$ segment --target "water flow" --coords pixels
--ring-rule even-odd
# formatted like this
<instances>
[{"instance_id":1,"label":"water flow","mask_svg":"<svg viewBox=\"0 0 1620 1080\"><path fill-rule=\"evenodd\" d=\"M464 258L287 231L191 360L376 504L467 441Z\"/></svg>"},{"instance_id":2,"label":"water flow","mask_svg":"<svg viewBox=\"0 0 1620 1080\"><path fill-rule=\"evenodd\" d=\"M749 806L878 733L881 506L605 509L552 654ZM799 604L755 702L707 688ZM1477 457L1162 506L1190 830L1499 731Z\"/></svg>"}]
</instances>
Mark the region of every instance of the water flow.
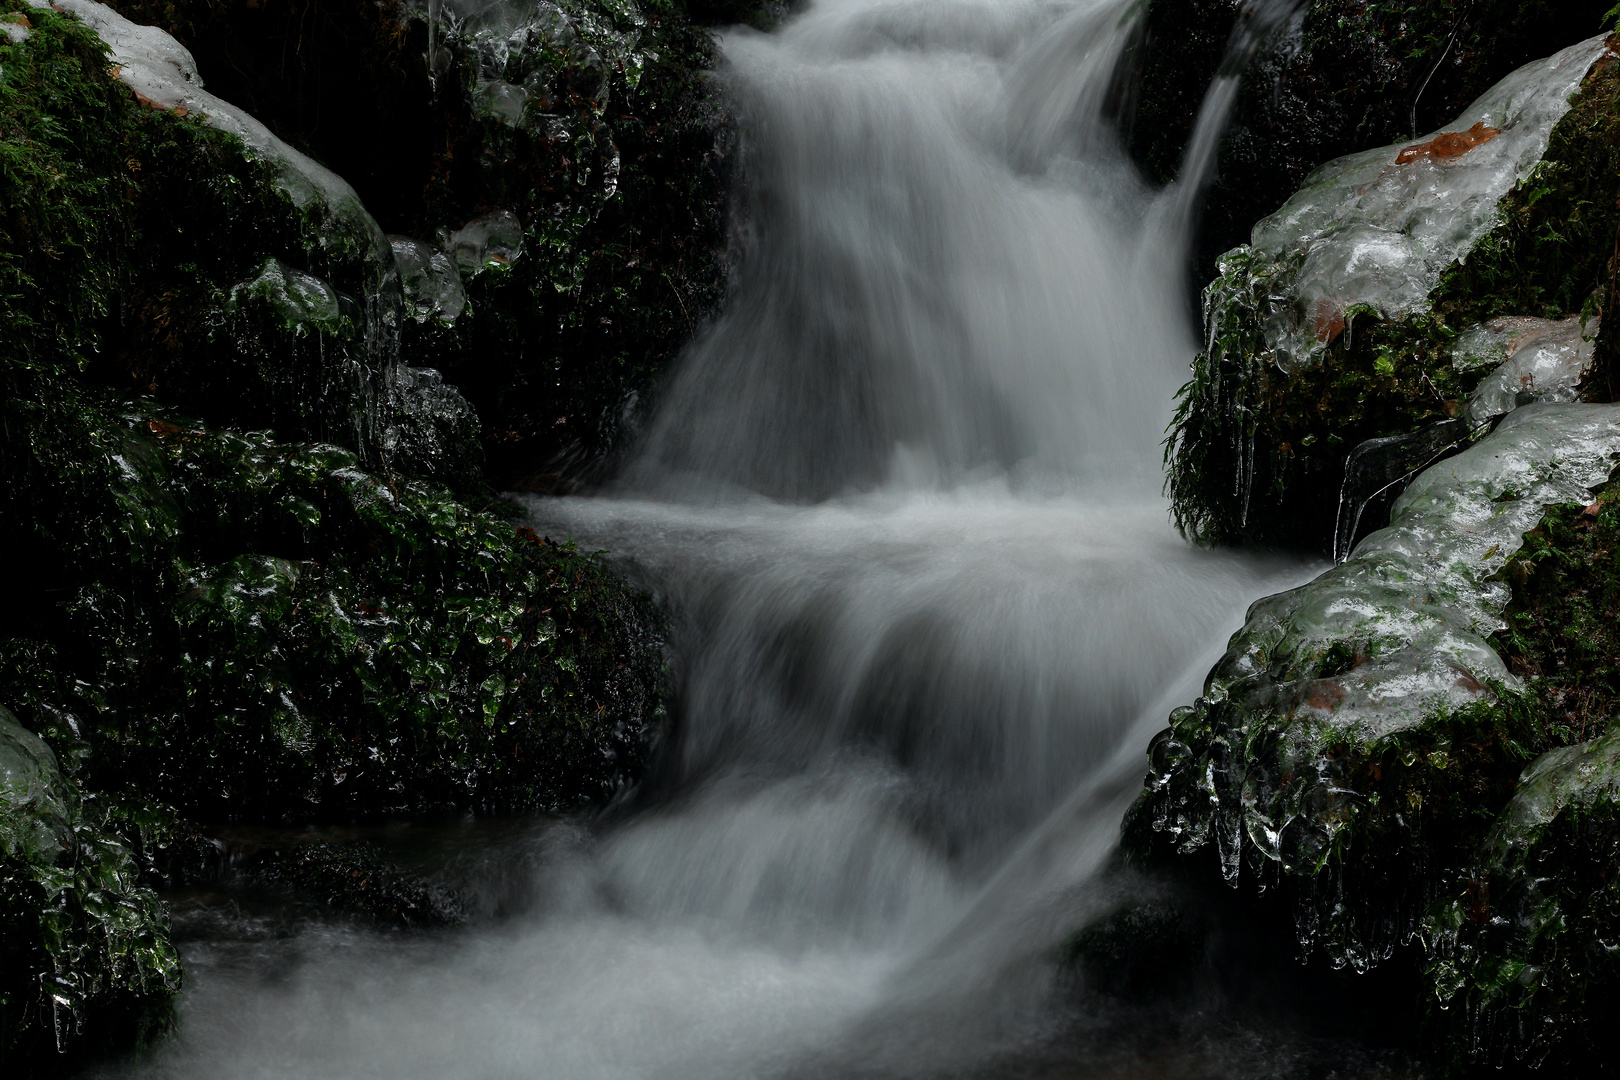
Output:
<instances>
[{"instance_id":1,"label":"water flow","mask_svg":"<svg viewBox=\"0 0 1620 1080\"><path fill-rule=\"evenodd\" d=\"M1196 683L1250 599L1298 580L1302 568L1189 548L1170 530L1159 488L1159 439L1194 347L1181 298L1185 238L1125 161L1106 118L1117 64L1138 29L1134 0L822 0L777 35L729 35L724 45L747 139L750 239L726 313L680 365L636 460L611 496L533 502L537 525L608 548L667 601L674 616L675 724L635 810L595 824L556 826L528 848L517 917L447 939L395 941L331 930L272 945L195 946L182 1040L148 1067L156 1075L626 1078L947 1074L970 1069L1040 1037L1051 944L1098 903L1087 882L1117 841L1120 814L1139 780L1147 737Z\"/></svg>"}]
</instances>

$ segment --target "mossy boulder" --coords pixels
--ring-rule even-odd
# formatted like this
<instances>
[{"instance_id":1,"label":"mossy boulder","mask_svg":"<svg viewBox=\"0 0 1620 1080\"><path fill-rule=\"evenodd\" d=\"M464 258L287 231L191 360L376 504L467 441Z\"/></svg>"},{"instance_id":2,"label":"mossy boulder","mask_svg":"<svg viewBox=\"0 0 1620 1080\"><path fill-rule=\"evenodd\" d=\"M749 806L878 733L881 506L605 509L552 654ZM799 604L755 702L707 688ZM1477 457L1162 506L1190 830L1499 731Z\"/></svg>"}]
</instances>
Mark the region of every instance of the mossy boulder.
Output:
<instances>
[{"instance_id":1,"label":"mossy boulder","mask_svg":"<svg viewBox=\"0 0 1620 1080\"><path fill-rule=\"evenodd\" d=\"M505 214L522 236L509 259L474 258L460 269L464 293L457 314L404 322L405 363L437 370L476 407L490 470L499 486L550 490L596 474L603 458L632 431L668 362L718 305L728 267L728 202L735 127L709 69L716 59L711 35L693 21L757 18L773 5L709 5L693 11L671 0L566 0L523 8L314 0L244 9L191 0L117 0L124 14L165 27L190 49L221 95L251 110L281 137L349 178L389 233L451 256L468 230Z\"/></svg>"},{"instance_id":2,"label":"mossy boulder","mask_svg":"<svg viewBox=\"0 0 1620 1080\"><path fill-rule=\"evenodd\" d=\"M138 864L118 838L99 826L96 805L86 805L74 783L60 772L55 754L0 706L0 1058L12 1076L31 1075L42 1062L48 1068L98 1043L141 1041L165 1029L180 980L180 962L170 940L167 913L151 890L140 885Z\"/></svg>"},{"instance_id":3,"label":"mossy boulder","mask_svg":"<svg viewBox=\"0 0 1620 1080\"><path fill-rule=\"evenodd\" d=\"M1276 211L1320 164L1344 154L1379 147L1438 128L1491 86L1517 68L1598 32L1611 4L1595 0L1305 0L1293 21L1264 46L1243 74L1232 122L1222 141L1197 244L1196 273L1200 282L1213 276L1218 255L1246 241L1253 223ZM1131 59L1137 96L1124 110L1128 147L1150 179L1162 183L1176 179L1202 98L1221 65L1228 38L1244 4L1231 0L1148 0L1143 40Z\"/></svg>"},{"instance_id":4,"label":"mossy boulder","mask_svg":"<svg viewBox=\"0 0 1620 1080\"><path fill-rule=\"evenodd\" d=\"M87 0L62 0L74 15L1 2L0 108L0 547L10 568L0 635L0 695L41 780L5 818L3 1020L6 1065L58 1071L78 1053L125 1046L162 1023L178 972L157 901L137 884L207 846L189 821L343 819L444 807L478 810L570 807L607 798L634 777L662 718L663 657L660 613L597 559L520 530L477 487L476 418L435 373L398 362L397 325L405 310L391 244L342 182L197 85L184 51L160 31L130 26ZM288 880L341 876L334 859L312 856L284 866ZM469 504L436 481L458 477Z\"/></svg>"},{"instance_id":5,"label":"mossy boulder","mask_svg":"<svg viewBox=\"0 0 1620 1080\"><path fill-rule=\"evenodd\" d=\"M7 179L14 208L4 237L20 287L8 302L9 324L39 339L16 346L37 353L44 347L87 367L98 383L149 395L217 425L273 428L287 438L332 441L353 449L372 467L386 465L469 487L467 460L477 458L476 422L460 423L454 448L417 443L412 425L398 422L413 404L397 391L402 300L398 271L383 233L346 182L275 137L251 116L206 91L189 53L156 28L138 26L90 0L62 0L59 11L6 3L34 26L25 40L6 43L8 152L15 160ZM45 253L73 251L69 261Z\"/></svg>"},{"instance_id":6,"label":"mossy boulder","mask_svg":"<svg viewBox=\"0 0 1620 1080\"><path fill-rule=\"evenodd\" d=\"M1508 415L1490 436L1424 472L1396 503L1390 526L1365 538L1348 560L1302 588L1257 602L1194 706L1179 710L1153 744L1148 789L1129 813L1126 839L1138 857L1212 849L1228 883L1282 889L1292 899L1302 951L1321 950L1334 965L1370 969L1415 934L1432 901L1448 893L1499 809L1508 801L1523 765L1555 740L1525 687L1507 668L1489 640L1510 597L1509 585L1495 577L1548 507L1586 501L1620 456L1620 405L1534 405Z\"/></svg>"},{"instance_id":7,"label":"mossy boulder","mask_svg":"<svg viewBox=\"0 0 1620 1080\"><path fill-rule=\"evenodd\" d=\"M107 494L107 529L145 513L147 526L119 575L83 562L61 598L37 596L39 620L10 629L3 644L7 670L3 691L26 721L59 745L89 754L86 777L98 787L130 786L199 819L305 819L453 806L483 809L553 808L601 798L632 777L661 714L661 644L657 614L594 559L548 543L419 482L368 475L352 453L333 446L280 444L263 435L221 432L134 411L112 420L124 467Z\"/></svg>"},{"instance_id":8,"label":"mossy boulder","mask_svg":"<svg viewBox=\"0 0 1620 1080\"><path fill-rule=\"evenodd\" d=\"M1423 466L1489 428L1472 399L1495 370L1469 352L1474 338L1530 317L1575 326L1570 348L1590 353L1620 211L1613 132L1620 113L1620 82L1615 57L1599 37L1518 71L1491 90L1434 138L1353 155L1321 167L1279 213L1255 226L1251 244L1228 252L1205 296L1206 348L1195 360L1166 448L1175 519L1189 537L1208 542L1284 546L1344 555L1355 539L1355 504L1341 520L1346 503L1380 491L1395 491ZM1391 451L1369 468L1351 469L1351 456L1361 447Z\"/></svg>"}]
</instances>

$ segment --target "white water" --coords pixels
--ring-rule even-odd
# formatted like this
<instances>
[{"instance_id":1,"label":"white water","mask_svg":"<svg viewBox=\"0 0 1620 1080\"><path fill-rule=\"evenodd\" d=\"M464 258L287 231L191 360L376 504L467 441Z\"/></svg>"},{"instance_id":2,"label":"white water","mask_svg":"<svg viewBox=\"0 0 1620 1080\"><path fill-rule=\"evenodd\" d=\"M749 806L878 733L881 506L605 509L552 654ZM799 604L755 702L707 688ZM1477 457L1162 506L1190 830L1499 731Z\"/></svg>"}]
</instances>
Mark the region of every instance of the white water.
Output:
<instances>
[{"instance_id":1,"label":"white water","mask_svg":"<svg viewBox=\"0 0 1620 1080\"><path fill-rule=\"evenodd\" d=\"M193 946L182 1036L147 1066L155 1075L205 1077L727 1078L772 1075L935 1075L967 1071L1044 1037L1048 948L1095 904L1087 883L1114 846L1149 736L1197 684L1250 600L1300 581L1305 568L1191 549L1171 532L1160 493L1159 440L1195 346L1183 303L1184 212L1137 182L1106 121L1116 60L1134 32L1130 0L822 0L780 34L726 39L750 154L749 245L727 313L684 362L615 495L533 503L537 525L612 550L667 599L676 615L677 722L641 808L591 828L558 825L533 843L521 912L495 924L427 941L328 930L264 944Z\"/></svg>"}]
</instances>

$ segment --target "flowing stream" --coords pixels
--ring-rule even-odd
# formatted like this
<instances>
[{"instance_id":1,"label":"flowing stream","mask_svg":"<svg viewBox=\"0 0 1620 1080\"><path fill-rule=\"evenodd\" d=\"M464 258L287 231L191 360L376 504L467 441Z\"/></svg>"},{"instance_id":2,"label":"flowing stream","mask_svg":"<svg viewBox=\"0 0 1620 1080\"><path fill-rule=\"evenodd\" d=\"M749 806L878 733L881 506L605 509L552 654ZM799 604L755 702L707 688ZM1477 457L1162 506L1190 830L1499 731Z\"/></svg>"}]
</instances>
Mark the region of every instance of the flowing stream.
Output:
<instances>
[{"instance_id":1,"label":"flowing stream","mask_svg":"<svg viewBox=\"0 0 1620 1080\"><path fill-rule=\"evenodd\" d=\"M1302 581L1312 566L1190 548L1172 532L1161 493L1160 440L1196 344L1184 294L1190 190L1150 191L1123 155L1114 126L1120 59L1139 31L1135 0L819 0L777 34L731 33L723 44L746 138L745 247L727 310L685 356L618 484L596 497L531 502L537 528L611 551L673 611L674 723L643 789L602 818L534 823L462 860L489 916L445 935L391 936L318 919L288 933L241 913L234 932L192 942L181 1034L138 1071L176 1077L684 1078L996 1075L1257 1075L1252 1057L1115 1055L1063 1013L1049 955L1060 939L1113 897L1097 879L1143 771L1144 746L1174 705L1187 702L1251 600ZM1225 106L1206 106L1195 147L1213 146Z\"/></svg>"}]
</instances>

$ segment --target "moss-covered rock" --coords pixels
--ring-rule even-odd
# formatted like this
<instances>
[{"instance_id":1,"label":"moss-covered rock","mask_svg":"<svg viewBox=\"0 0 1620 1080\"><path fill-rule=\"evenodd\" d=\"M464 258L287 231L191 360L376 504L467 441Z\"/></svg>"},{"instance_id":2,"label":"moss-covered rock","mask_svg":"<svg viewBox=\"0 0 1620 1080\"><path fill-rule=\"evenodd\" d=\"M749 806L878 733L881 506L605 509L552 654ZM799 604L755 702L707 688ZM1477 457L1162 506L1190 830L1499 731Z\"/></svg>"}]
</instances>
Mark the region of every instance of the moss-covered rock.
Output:
<instances>
[{"instance_id":1,"label":"moss-covered rock","mask_svg":"<svg viewBox=\"0 0 1620 1080\"><path fill-rule=\"evenodd\" d=\"M1469 450L1427 470L1396 503L1390 527L1367 537L1346 562L1299 589L1257 602L1194 706L1179 710L1153 744L1148 789L1130 813L1127 836L1138 856L1169 848L1185 856L1212 846L1228 882L1281 887L1292 897L1302 950L1322 949L1335 965L1372 968L1415 933L1431 901L1449 889L1530 757L1546 748L1552 738L1527 693L1488 642L1509 599L1508 585L1493 578L1549 506L1587 499L1590 487L1605 480L1620 449L1620 406L1542 405L1516 411Z\"/></svg>"},{"instance_id":2,"label":"moss-covered rock","mask_svg":"<svg viewBox=\"0 0 1620 1080\"><path fill-rule=\"evenodd\" d=\"M151 890L138 884L138 865L118 838L99 826L96 806L84 804L75 784L60 772L54 754L36 735L23 728L7 710L0 707L0 1058L11 1076L31 1075L42 1061L48 1066L98 1043L140 1041L161 1031L169 1021L171 1000L180 983L180 961L170 941L167 914Z\"/></svg>"},{"instance_id":3,"label":"moss-covered rock","mask_svg":"<svg viewBox=\"0 0 1620 1080\"><path fill-rule=\"evenodd\" d=\"M1344 154L1385 145L1438 127L1512 70L1598 32L1611 3L1596 0L1307 0L1294 22L1261 51L1244 74L1231 126L1221 143L1216 176L1208 196L1196 261L1199 281L1211 278L1219 254L1246 241L1252 224L1278 209L1318 165ZM1227 40L1243 4L1233 0L1148 0L1144 39L1133 60L1139 92L1127 131L1129 148L1150 178L1161 183L1175 179L1204 93L1221 65Z\"/></svg>"},{"instance_id":4,"label":"moss-covered rock","mask_svg":"<svg viewBox=\"0 0 1620 1080\"><path fill-rule=\"evenodd\" d=\"M506 265L464 267L465 309L457 318L405 322L403 348L408 365L435 368L476 406L494 479L503 487L555 488L589 473L634 423L666 364L719 302L727 267L727 189L734 126L707 71L715 59L710 35L692 21L755 17L773 5L709 5L694 13L672 0L571 0L529 8L428 5L315 0L245 9L189 0L118 0L121 12L167 28L192 50L219 93L263 118L278 135L349 177L388 231L446 252L466 226L503 212L522 229L521 255Z\"/></svg>"},{"instance_id":5,"label":"moss-covered rock","mask_svg":"<svg viewBox=\"0 0 1620 1080\"><path fill-rule=\"evenodd\" d=\"M1435 1019L1453 1060L1495 1065L1514 1064L1558 1068L1584 1075L1598 1072L1610 1055L1608 1024L1620 999L1620 960L1615 956L1620 914L1620 734L1611 732L1595 740L1551 751L1531 764L1486 842L1463 887L1437 905L1425 928L1432 954L1429 971L1441 1011Z\"/></svg>"},{"instance_id":6,"label":"moss-covered rock","mask_svg":"<svg viewBox=\"0 0 1620 1080\"><path fill-rule=\"evenodd\" d=\"M123 465L107 513L137 504L158 520L116 579L79 565L79 580L60 600L38 597L44 622L11 628L2 645L8 662L4 690L25 720L61 746L88 750L87 776L99 787L129 785L199 818L308 818L455 806L485 809L564 806L601 797L633 775L661 709L661 648L656 615L593 559L548 543L414 481L380 479L360 470L353 454L333 446L293 445L135 414L122 416Z\"/></svg>"},{"instance_id":7,"label":"moss-covered rock","mask_svg":"<svg viewBox=\"0 0 1620 1080\"><path fill-rule=\"evenodd\" d=\"M125 61L114 74L105 41L76 16L0 0L0 13L25 32L0 36L0 526L8 576L0 641L0 702L15 712L37 765L48 760L57 825L39 831L43 803L6 811L0 1025L7 1067L26 1058L51 1072L78 1051L123 1045L161 1022L178 973L158 904L136 879L162 877L188 845L208 854L188 820L341 818L449 806L476 809L563 807L605 798L634 776L662 715L663 656L658 612L596 559L515 528L487 501L459 503L435 478L477 489L476 418L433 371L403 366L391 351L404 309L391 245L345 185L194 84L183 51L159 31L129 27L87 0L62 0L113 40ZM277 864L286 883L355 882L338 857L316 853ZM345 885L330 894L353 906L371 902Z\"/></svg>"},{"instance_id":8,"label":"moss-covered rock","mask_svg":"<svg viewBox=\"0 0 1620 1080\"><path fill-rule=\"evenodd\" d=\"M1596 294L1605 277L1620 198L1606 135L1620 111L1615 59L1595 38L1504 80L1451 126L1459 133L1481 122L1475 137L1370 151L1325 165L1280 212L1255 227L1252 244L1227 253L1205 297L1206 349L1196 360L1167 445L1168 482L1180 528L1196 540L1288 546L1343 554L1352 539L1339 520L1343 494L1367 478L1349 475L1347 461L1369 439L1406 439L1384 476L1375 468L1369 493L1397 482L1467 439L1452 418L1474 426L1468 400L1487 372L1465 352L1470 335L1501 317L1584 318L1583 333L1595 332ZM1578 84L1582 89L1566 112L1565 97Z\"/></svg>"},{"instance_id":9,"label":"moss-covered rock","mask_svg":"<svg viewBox=\"0 0 1620 1080\"><path fill-rule=\"evenodd\" d=\"M1589 739L1620 715L1620 494L1612 480L1590 503L1565 505L1550 511L1500 573L1513 589L1513 598L1504 614L1505 628L1492 638L1513 673L1526 681L1559 742L1575 742Z\"/></svg>"},{"instance_id":10,"label":"moss-covered rock","mask_svg":"<svg viewBox=\"0 0 1620 1080\"><path fill-rule=\"evenodd\" d=\"M11 213L3 238L15 284L3 314L22 336L13 349L65 366L82 367L99 383L156 398L218 425L274 428L287 438L335 441L359 452L366 463L476 487L476 422L454 424L454 447L429 440L406 419L414 402L398 391L401 299L397 268L385 237L347 184L264 129L255 119L205 91L188 53L159 30L135 25L90 0L62 0L60 12L26 7L33 28L26 40L7 44L4 116L11 165L5 180ZM70 261L46 253L74 252Z\"/></svg>"}]
</instances>

